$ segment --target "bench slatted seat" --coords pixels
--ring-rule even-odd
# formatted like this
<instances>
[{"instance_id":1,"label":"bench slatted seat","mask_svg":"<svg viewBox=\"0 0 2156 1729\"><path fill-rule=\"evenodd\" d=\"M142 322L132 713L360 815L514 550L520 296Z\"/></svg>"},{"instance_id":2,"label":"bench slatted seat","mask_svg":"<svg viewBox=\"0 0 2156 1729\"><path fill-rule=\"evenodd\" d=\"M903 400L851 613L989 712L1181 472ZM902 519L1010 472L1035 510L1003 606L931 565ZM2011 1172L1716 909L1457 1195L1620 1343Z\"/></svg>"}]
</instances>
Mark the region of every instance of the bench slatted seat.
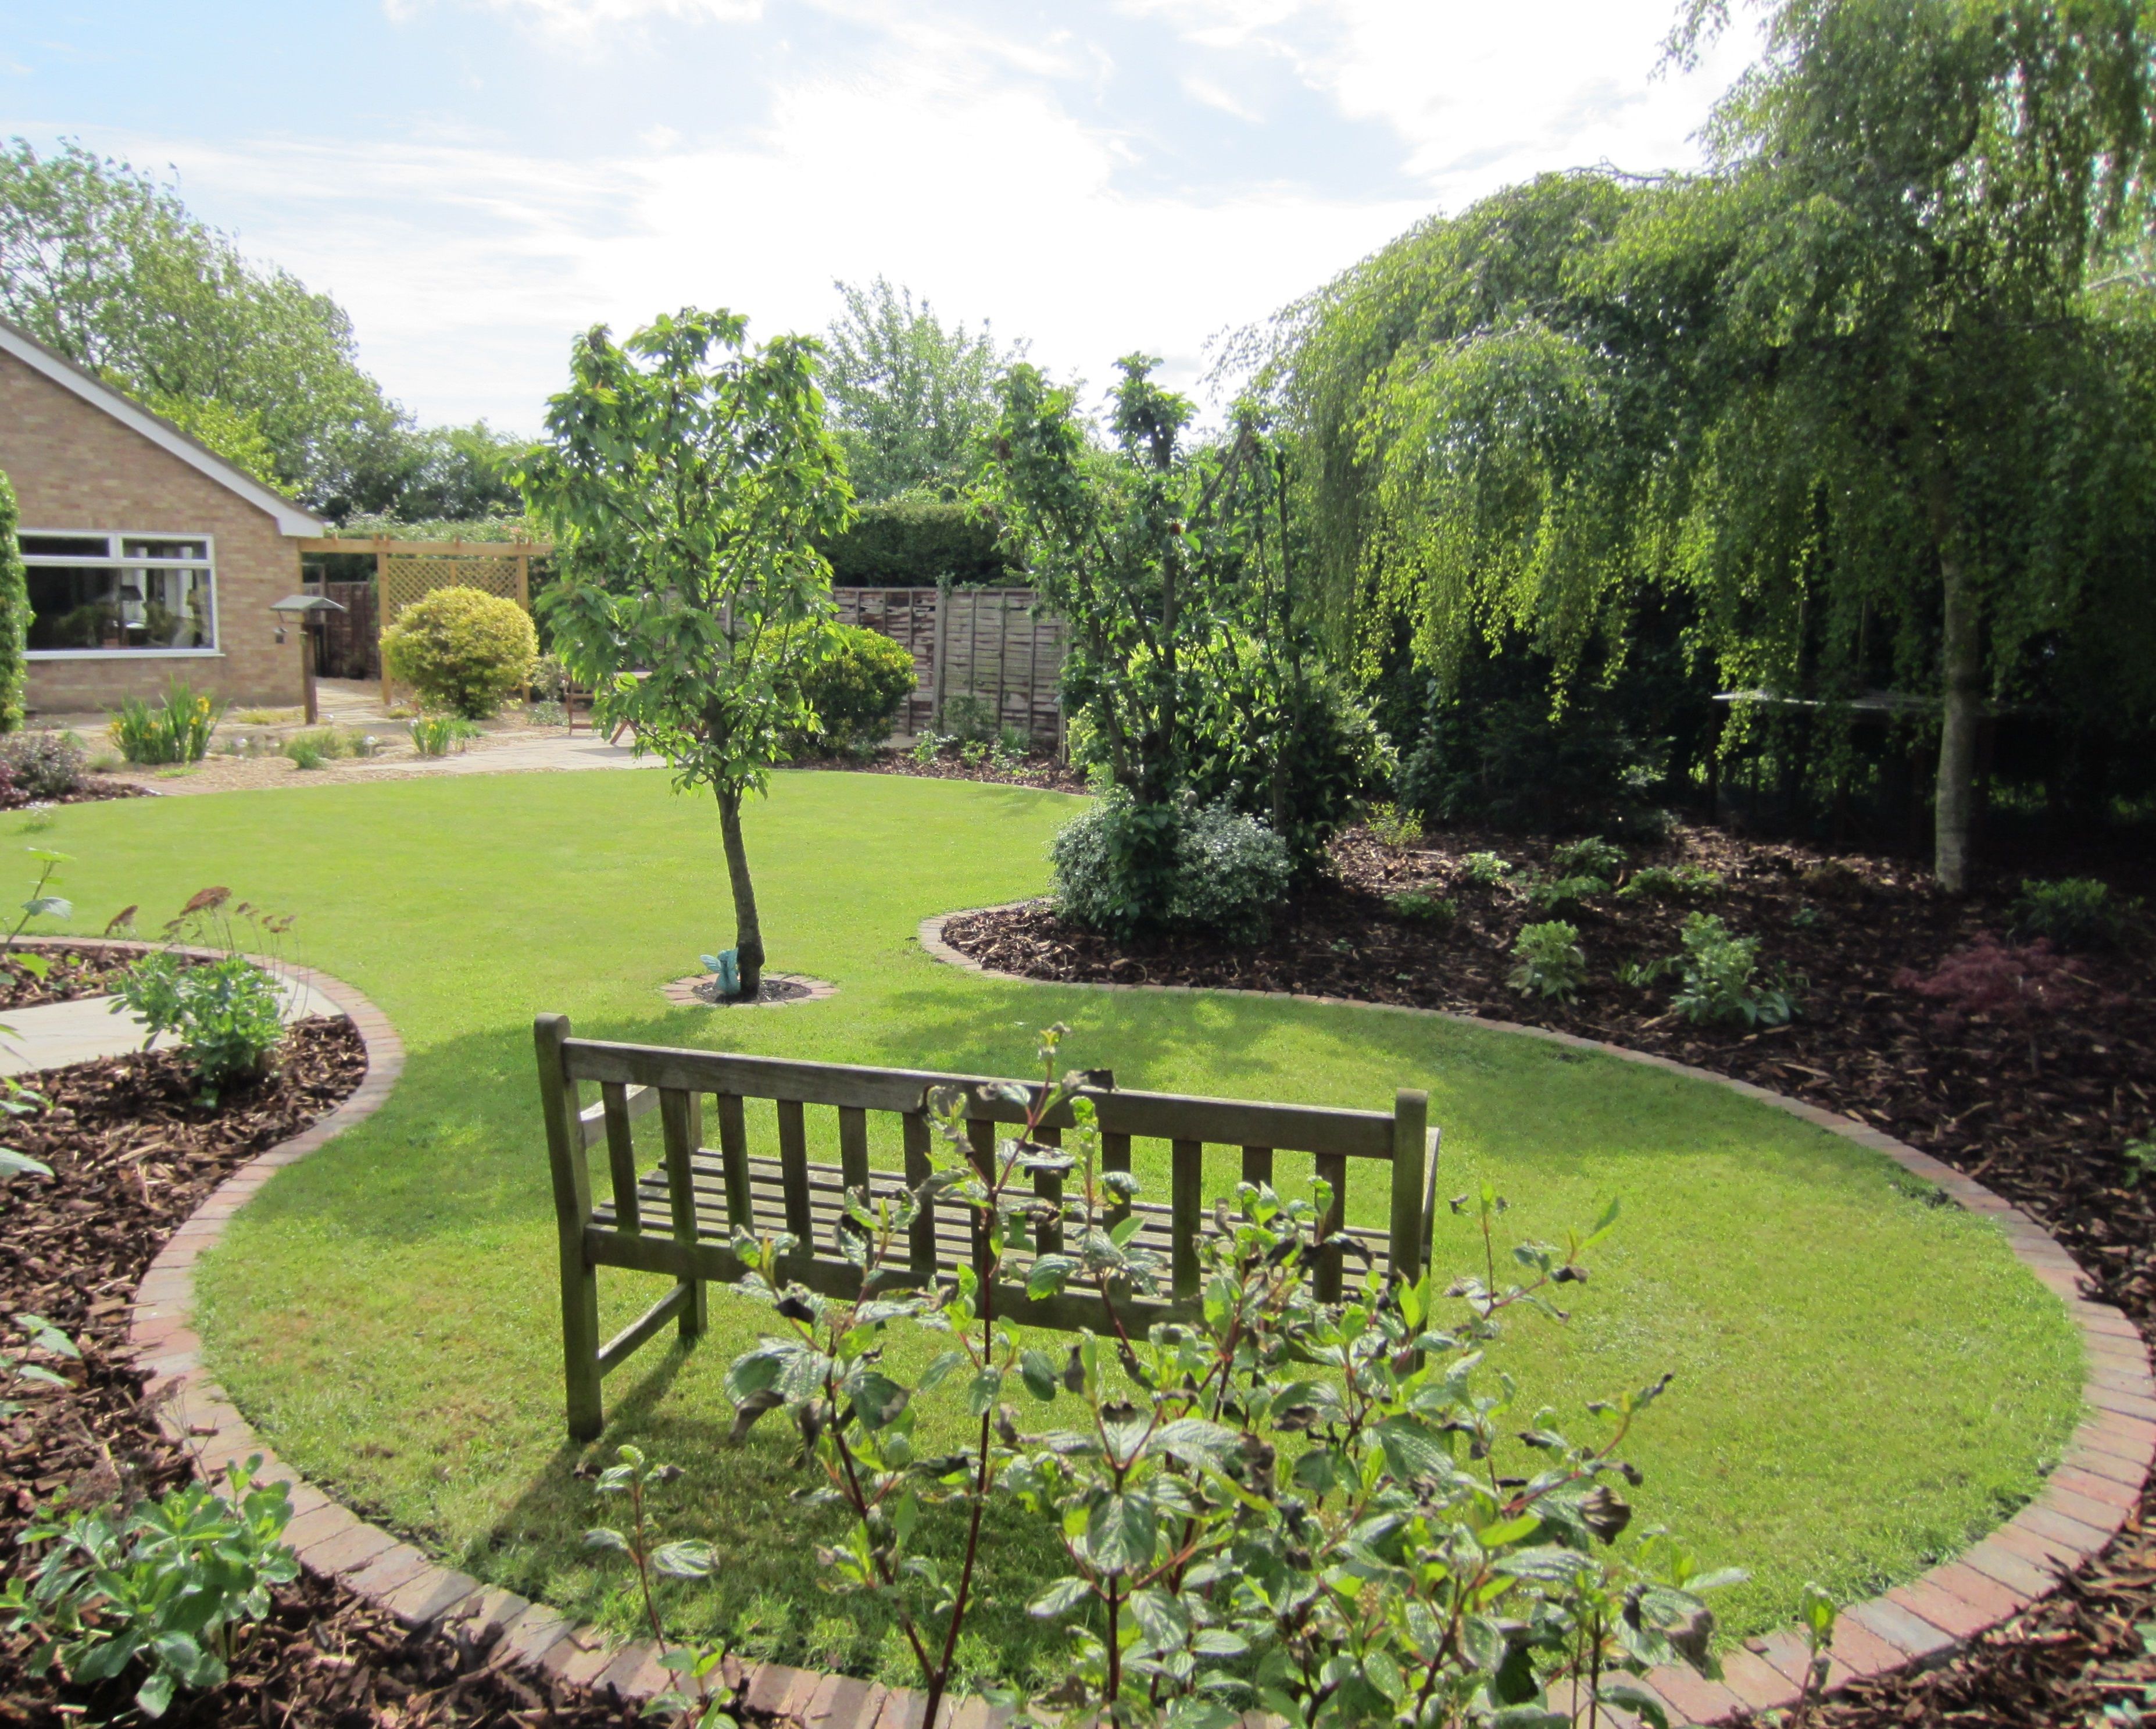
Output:
<instances>
[{"instance_id":1,"label":"bench slatted seat","mask_svg":"<svg viewBox=\"0 0 2156 1729\"><path fill-rule=\"evenodd\" d=\"M967 1121L971 1155L985 1169L1000 1129L1024 1121L1019 1105L993 1092L1001 1079L577 1039L564 1016L541 1015L534 1030L557 1217L569 1430L586 1440L603 1428L602 1378L673 1320L685 1341L705 1331L706 1283L737 1280L746 1270L730 1246L737 1229L800 1239L778 1267L783 1278L845 1300L858 1295L860 1270L839 1253L836 1231L848 1189L892 1203L929 1174L928 1091L953 1085L973 1089ZM1137 1201L1137 1245L1157 1251L1171 1268L1167 1293L1117 1302L1127 1323L1140 1326L1189 1312L1198 1295L1200 1236L1216 1228L1203 1202L1208 1154L1232 1152L1244 1181L1273 1181L1276 1152L1305 1153L1332 1188L1337 1245L1321 1258L1313 1279L1320 1300L1338 1299L1350 1249L1396 1277L1419 1277L1434 1229L1438 1132L1427 1126L1427 1095L1401 1089L1390 1114L1105 1088L1092 1092L1105 1169L1130 1170L1133 1140L1166 1142L1171 1173L1168 1201ZM1032 1251L1007 1250L995 1299L998 1315L1017 1324L1067 1329L1107 1325L1099 1295L1076 1290L1034 1299L1024 1288ZM904 1276L919 1284L944 1280L985 1253L968 1208L927 1208L911 1229ZM611 1342L599 1339L596 1271L600 1265L673 1275L673 1288ZM1342 1226L1352 1160L1389 1163L1389 1226L1383 1230ZM870 1164L870 1113L897 1117L904 1170ZM838 1159L810 1157L808 1106L836 1108ZM776 1124L774 1147L752 1148L747 1101L769 1103ZM659 1159L639 1159L636 1124L657 1115ZM608 1198L594 1200L589 1154L603 1146ZM1037 1198L1059 1200L1062 1178L1043 1173L1032 1179ZM1066 1106L1050 1116L1042 1133L1052 1141L1072 1121ZM1039 1232L1044 1252L1061 1246L1053 1225ZM719 1145L706 1146L706 1101Z\"/></svg>"}]
</instances>

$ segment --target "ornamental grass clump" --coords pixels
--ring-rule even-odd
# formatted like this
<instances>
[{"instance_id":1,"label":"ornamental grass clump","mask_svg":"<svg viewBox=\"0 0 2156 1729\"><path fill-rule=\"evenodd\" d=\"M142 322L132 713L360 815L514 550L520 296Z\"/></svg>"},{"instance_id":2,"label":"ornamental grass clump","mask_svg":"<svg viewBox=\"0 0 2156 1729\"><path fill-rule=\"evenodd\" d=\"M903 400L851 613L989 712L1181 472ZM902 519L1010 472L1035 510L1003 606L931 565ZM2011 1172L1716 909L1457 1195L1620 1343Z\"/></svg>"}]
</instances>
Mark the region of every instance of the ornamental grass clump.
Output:
<instances>
[{"instance_id":1,"label":"ornamental grass clump","mask_svg":"<svg viewBox=\"0 0 2156 1729\"><path fill-rule=\"evenodd\" d=\"M531 618L519 604L469 586L438 588L403 609L379 639L383 662L390 678L416 690L424 703L471 721L491 716L527 680L537 659L538 641Z\"/></svg>"},{"instance_id":2,"label":"ornamental grass clump","mask_svg":"<svg viewBox=\"0 0 2156 1729\"><path fill-rule=\"evenodd\" d=\"M736 1234L745 1292L770 1304L775 1324L726 1373L737 1439L768 1414L791 1421L813 1485L801 1498L830 1509L839 1531L818 1553L839 1590L872 1593L887 1608L925 1691L923 1721L932 1721L959 1680L964 1624L981 1598L985 1556L1013 1529L1055 1532L1061 1573L1029 1606L1068 1631L1068 1671L1046 1700L1070 1721L1227 1729L1250 1709L1312 1729L1383 1721L1426 1726L1550 1722L1558 1698L1581 1694L1599 1710L1657 1708L1635 1675L1677 1660L1712 1675L1713 1619L1701 1594L1743 1575L1703 1573L1666 1533L1633 1531L1626 1439L1669 1377L1586 1406L1594 1436L1579 1443L1515 1403L1512 1381L1490 1365L1513 1310L1564 1320L1555 1297L1588 1278L1587 1257L1615 1224L1613 1203L1590 1233L1518 1245L1501 1268L1494 1229L1507 1204L1488 1185L1452 1204L1481 1225L1480 1266L1463 1277L1382 1285L1373 1272L1337 1303L1316 1298L1314 1270L1342 1249L1324 1181L1305 1200L1243 1183L1199 1239L1199 1295L1185 1318L1135 1332L1127 1303L1167 1282L1163 1257L1135 1246L1135 1177L1104 1167L1087 1074L1055 1075L1062 1027L1042 1034L1040 1085L994 1084L1024 1121L991 1151L975 1152L966 1091L937 1088L925 1101L944 1145L915 1189L895 1202L852 1191L838 1239L861 1271L860 1296L847 1302L786 1281L793 1239ZM1010 1254L1033 1249L1024 1289L1038 1302L1083 1290L1111 1319L1055 1353L1024 1342L995 1311ZM981 1256L927 1291L907 1275L909 1232L929 1202L972 1213ZM660 1573L707 1578L719 1565L707 1545L660 1546L639 1533L594 1532L597 1547L648 1553ZM916 1442L923 1406L937 1398L963 1403L969 1438L955 1451L927 1454ZM917 1330L944 1345L917 1374L892 1346ZM622 1492L653 1471L624 1451ZM1063 1110L1071 1121L1055 1141L1042 1125Z\"/></svg>"}]
</instances>

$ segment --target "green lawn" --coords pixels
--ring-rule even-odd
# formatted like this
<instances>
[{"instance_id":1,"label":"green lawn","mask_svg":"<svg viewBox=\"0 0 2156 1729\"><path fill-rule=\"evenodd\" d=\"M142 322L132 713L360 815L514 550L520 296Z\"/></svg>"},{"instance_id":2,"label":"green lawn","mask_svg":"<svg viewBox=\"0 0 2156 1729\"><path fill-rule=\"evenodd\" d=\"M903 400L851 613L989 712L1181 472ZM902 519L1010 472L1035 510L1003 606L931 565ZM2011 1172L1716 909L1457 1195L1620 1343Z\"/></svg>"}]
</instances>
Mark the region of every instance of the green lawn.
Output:
<instances>
[{"instance_id":1,"label":"green lawn","mask_svg":"<svg viewBox=\"0 0 2156 1729\"><path fill-rule=\"evenodd\" d=\"M298 916L298 956L362 988L399 1026L411 1060L387 1108L274 1183L203 1268L203 1329L216 1374L290 1460L350 1501L490 1580L626 1626L621 1578L579 1547L595 1508L578 1465L631 1438L686 1469L669 1516L675 1534L711 1537L729 1557L718 1582L675 1600L683 1627L726 1628L745 1649L868 1670L891 1658L872 1615L819 1590L787 1435L765 1431L729 1449L720 1377L757 1311L715 1294L714 1336L689 1357L656 1344L608 1382L610 1432L589 1455L563 1442L550 1199L531 1072L531 1017L560 1009L594 1035L1004 1073L1027 1065L1033 1027L1066 1019L1077 1063L1113 1065L1123 1084L1383 1108L1398 1085L1427 1086L1445 1136L1447 1193L1490 1176L1512 1199L1516 1234L1553 1234L1620 1195L1625 1219L1565 1327L1521 1321L1506 1350L1526 1386L1578 1424L1584 1399L1674 1371L1676 1381L1640 1434L1640 1524L1667 1523L1708 1559L1748 1565L1754 1578L1720 1605L1738 1632L1786 1621L1808 1578L1849 1599L1910 1576L1967 1542L2031 1493L2076 1419L2080 1350L2060 1306L2016 1266L1988 1224L1932 1200L1881 1158L1722 1090L1523 1038L1394 1012L999 984L934 964L913 940L921 916L1039 890L1045 844L1074 800L991 786L838 774L784 775L749 822L773 963L836 980L834 1000L756 1012L671 1008L656 988L730 936L714 809L649 772L454 777L68 808L23 843L65 849L81 930L139 900L146 925L208 882ZM1005 1544L972 1657L978 1668L1029 1666L1041 1636L1018 1610L1038 1555L1020 1532ZM650 1281L602 1275L610 1327L649 1300ZM1440 1224L1440 1269L1466 1265L1472 1245L1451 1219ZM1373 1185L1353 1209L1376 1223L1384 1202Z\"/></svg>"}]
</instances>

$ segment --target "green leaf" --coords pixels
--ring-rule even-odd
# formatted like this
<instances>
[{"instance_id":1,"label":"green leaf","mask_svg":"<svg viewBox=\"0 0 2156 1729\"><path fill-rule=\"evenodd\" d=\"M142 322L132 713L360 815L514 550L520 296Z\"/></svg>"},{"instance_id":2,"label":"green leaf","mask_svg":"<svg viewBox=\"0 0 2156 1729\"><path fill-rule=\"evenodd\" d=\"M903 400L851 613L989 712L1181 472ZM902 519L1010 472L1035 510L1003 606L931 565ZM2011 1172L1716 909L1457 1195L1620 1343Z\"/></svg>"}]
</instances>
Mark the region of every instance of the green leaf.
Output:
<instances>
[{"instance_id":1,"label":"green leaf","mask_svg":"<svg viewBox=\"0 0 2156 1729\"><path fill-rule=\"evenodd\" d=\"M1054 1401L1059 1389L1059 1374L1055 1365L1046 1354L1036 1349L1028 1349L1022 1353L1019 1363L1021 1377L1029 1393L1038 1400L1044 1403Z\"/></svg>"},{"instance_id":2,"label":"green leaf","mask_svg":"<svg viewBox=\"0 0 2156 1729\"><path fill-rule=\"evenodd\" d=\"M1079 1264L1074 1258L1059 1254L1039 1255L1029 1271L1026 1288L1029 1297L1039 1299L1060 1294L1069 1279L1079 1270Z\"/></svg>"},{"instance_id":3,"label":"green leaf","mask_svg":"<svg viewBox=\"0 0 2156 1729\"><path fill-rule=\"evenodd\" d=\"M851 1389L855 1408L865 1426L871 1430L880 1429L896 1419L911 1398L909 1390L880 1372L872 1371L862 1374Z\"/></svg>"},{"instance_id":4,"label":"green leaf","mask_svg":"<svg viewBox=\"0 0 2156 1729\"><path fill-rule=\"evenodd\" d=\"M1087 1601L1093 1593L1083 1580L1074 1577L1066 1577L1055 1582L1034 1598L1028 1605L1028 1614L1038 1619L1053 1619L1069 1613Z\"/></svg>"},{"instance_id":5,"label":"green leaf","mask_svg":"<svg viewBox=\"0 0 2156 1729\"><path fill-rule=\"evenodd\" d=\"M969 1386L968 1399L968 1408L972 1416L977 1419L988 1413L995 1405L999 1396L1003 1380L1003 1372L994 1368L987 1368L979 1372Z\"/></svg>"},{"instance_id":6,"label":"green leaf","mask_svg":"<svg viewBox=\"0 0 2156 1729\"><path fill-rule=\"evenodd\" d=\"M1104 1496L1089 1511L1084 1539L1086 1552L1096 1568L1104 1574L1120 1574L1151 1563L1158 1536L1156 1510L1151 1499L1140 1492Z\"/></svg>"},{"instance_id":7,"label":"green leaf","mask_svg":"<svg viewBox=\"0 0 2156 1729\"><path fill-rule=\"evenodd\" d=\"M920 1378L918 1389L922 1394L933 1391L968 1361L964 1353L959 1350L952 1349L943 1352L930 1362Z\"/></svg>"},{"instance_id":8,"label":"green leaf","mask_svg":"<svg viewBox=\"0 0 2156 1729\"><path fill-rule=\"evenodd\" d=\"M1235 1431L1201 1419L1184 1418L1163 1424L1153 1433L1147 1446L1147 1452L1168 1454L1191 1465L1219 1470L1239 1445L1240 1438Z\"/></svg>"},{"instance_id":9,"label":"green leaf","mask_svg":"<svg viewBox=\"0 0 2156 1729\"><path fill-rule=\"evenodd\" d=\"M1451 1456L1440 1434L1429 1425L1412 1417L1399 1416L1387 1419L1377 1426L1376 1433L1394 1477L1404 1483L1425 1475L1450 1475L1452 1465Z\"/></svg>"},{"instance_id":10,"label":"green leaf","mask_svg":"<svg viewBox=\"0 0 2156 1729\"><path fill-rule=\"evenodd\" d=\"M684 1539L664 1544L651 1554L652 1568L665 1576L682 1578L707 1578L716 1570L717 1560L712 1547L706 1542Z\"/></svg>"},{"instance_id":11,"label":"green leaf","mask_svg":"<svg viewBox=\"0 0 2156 1729\"><path fill-rule=\"evenodd\" d=\"M12 1149L0 1147L0 1176L32 1174L50 1177L53 1173L50 1167L34 1158Z\"/></svg>"},{"instance_id":12,"label":"green leaf","mask_svg":"<svg viewBox=\"0 0 2156 1729\"><path fill-rule=\"evenodd\" d=\"M587 1530L584 1534L584 1545L590 1548L602 1548L624 1553L629 1553L629 1545L625 1537L619 1531L610 1528L598 1527Z\"/></svg>"}]
</instances>

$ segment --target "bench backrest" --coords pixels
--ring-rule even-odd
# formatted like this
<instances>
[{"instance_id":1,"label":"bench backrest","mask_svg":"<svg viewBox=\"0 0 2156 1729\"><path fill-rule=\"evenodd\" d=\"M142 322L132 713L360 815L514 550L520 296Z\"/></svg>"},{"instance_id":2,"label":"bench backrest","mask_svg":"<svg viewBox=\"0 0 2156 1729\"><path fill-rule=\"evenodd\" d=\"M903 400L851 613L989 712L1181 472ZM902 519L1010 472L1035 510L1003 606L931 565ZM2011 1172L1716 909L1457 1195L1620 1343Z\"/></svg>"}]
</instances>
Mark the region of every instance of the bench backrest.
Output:
<instances>
[{"instance_id":1,"label":"bench backrest","mask_svg":"<svg viewBox=\"0 0 2156 1729\"><path fill-rule=\"evenodd\" d=\"M701 1277L724 1277L732 1254L696 1228L693 1162L701 1146L703 1099L715 1100L726 1214L732 1224L754 1229L746 1101L768 1101L776 1107L779 1176L786 1229L807 1244L815 1237L805 1107L836 1107L840 1179L848 1189L870 1184L869 1113L896 1116L909 1188L928 1176L932 1128L924 1106L931 1088L968 1087L968 1137L977 1165L991 1159L998 1128L1025 1120L1018 1103L997 1093L1004 1079L575 1039L564 1016L541 1016L535 1027L557 1211L567 1249L573 1233L588 1260ZM1101 1131L1103 1168L1128 1170L1134 1137L1168 1142L1172 1301L1196 1296L1207 1149L1237 1150L1245 1180L1272 1181L1275 1152L1308 1153L1332 1191L1335 1226L1343 1219L1353 1160L1389 1165L1388 1272L1418 1277L1429 1244L1435 1167L1424 1093L1402 1089L1390 1113L1128 1090L1108 1087L1089 1091ZM639 1203L631 1120L654 1108L661 1119L671 1217L652 1219ZM795 1255L783 1270L807 1284L850 1297L859 1273L829 1248ZM1094 1319L1084 1299L998 1306L1012 1320L1063 1326ZM614 1207L610 1226L596 1227L585 1152L603 1141ZM938 1265L933 1209L916 1222L908 1249L914 1275L932 1280ZM1339 1295L1342 1259L1335 1248L1316 1270L1320 1298ZM1033 1180L1042 1199L1060 1199L1061 1178L1043 1174ZM1051 1137L1072 1123L1067 1106L1045 1119ZM586 1109L582 1089L593 1083L600 1097Z\"/></svg>"}]
</instances>

